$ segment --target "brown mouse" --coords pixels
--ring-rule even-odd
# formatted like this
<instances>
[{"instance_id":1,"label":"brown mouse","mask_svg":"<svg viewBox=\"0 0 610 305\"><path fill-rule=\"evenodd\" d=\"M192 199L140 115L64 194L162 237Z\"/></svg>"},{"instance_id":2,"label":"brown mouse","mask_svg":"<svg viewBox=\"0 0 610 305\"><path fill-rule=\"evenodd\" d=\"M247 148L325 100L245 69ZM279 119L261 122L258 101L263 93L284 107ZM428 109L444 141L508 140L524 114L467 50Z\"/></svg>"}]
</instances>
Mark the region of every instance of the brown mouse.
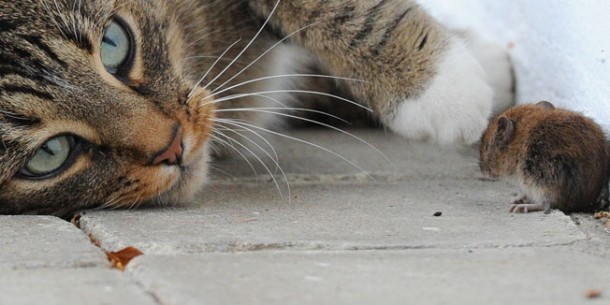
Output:
<instances>
[{"instance_id":1,"label":"brown mouse","mask_svg":"<svg viewBox=\"0 0 610 305\"><path fill-rule=\"evenodd\" d=\"M493 119L482 136L480 148L480 167L482 172L493 177L504 177L519 184L523 194L513 202L509 212L522 212L543 211L548 214L551 209L558 209L566 213L575 212L589 212L608 207L608 186L610 170L610 145L602 129L590 119L578 113L554 107L551 103L544 101L534 105L523 105L510 108Z\"/></svg>"}]
</instances>

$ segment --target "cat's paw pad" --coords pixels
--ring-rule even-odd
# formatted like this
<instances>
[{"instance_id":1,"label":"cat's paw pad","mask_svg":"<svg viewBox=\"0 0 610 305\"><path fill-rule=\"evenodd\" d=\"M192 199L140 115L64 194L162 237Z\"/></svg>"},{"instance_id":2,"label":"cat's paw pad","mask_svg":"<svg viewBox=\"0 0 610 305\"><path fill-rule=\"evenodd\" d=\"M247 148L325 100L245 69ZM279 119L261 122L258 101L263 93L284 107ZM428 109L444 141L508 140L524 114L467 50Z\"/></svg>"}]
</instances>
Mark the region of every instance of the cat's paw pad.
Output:
<instances>
[{"instance_id":1,"label":"cat's paw pad","mask_svg":"<svg viewBox=\"0 0 610 305\"><path fill-rule=\"evenodd\" d=\"M443 145L469 145L479 140L481 135L486 127L492 111L493 89L486 83L485 74L480 64L470 53L464 43L453 37L448 48L442 56L437 67L437 73L431 80L429 86L420 96L401 101L397 108L393 121L388 125L397 133L409 139L426 140Z\"/></svg>"}]
</instances>

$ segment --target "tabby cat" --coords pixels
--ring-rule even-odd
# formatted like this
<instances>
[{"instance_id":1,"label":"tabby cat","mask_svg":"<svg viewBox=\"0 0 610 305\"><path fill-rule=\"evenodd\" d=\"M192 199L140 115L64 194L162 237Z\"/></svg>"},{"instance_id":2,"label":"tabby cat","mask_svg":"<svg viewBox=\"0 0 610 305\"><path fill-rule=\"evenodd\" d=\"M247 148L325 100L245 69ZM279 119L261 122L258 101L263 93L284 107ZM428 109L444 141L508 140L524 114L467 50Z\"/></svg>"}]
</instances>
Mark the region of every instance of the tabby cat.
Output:
<instances>
[{"instance_id":1,"label":"tabby cat","mask_svg":"<svg viewBox=\"0 0 610 305\"><path fill-rule=\"evenodd\" d=\"M478 140L493 109L504 106L495 102L491 78L510 79L506 64L488 74L466 44L432 18L414 0L283 0L1 0L0 8L0 214L65 214L75 210L104 206L116 207L155 202L188 202L205 183L212 149L237 140L228 135L235 129L258 131L272 127L280 118L308 106L309 99L331 103L333 109L341 109L353 101L372 112L381 123L406 138L424 140L447 145L468 145Z\"/></svg>"}]
</instances>

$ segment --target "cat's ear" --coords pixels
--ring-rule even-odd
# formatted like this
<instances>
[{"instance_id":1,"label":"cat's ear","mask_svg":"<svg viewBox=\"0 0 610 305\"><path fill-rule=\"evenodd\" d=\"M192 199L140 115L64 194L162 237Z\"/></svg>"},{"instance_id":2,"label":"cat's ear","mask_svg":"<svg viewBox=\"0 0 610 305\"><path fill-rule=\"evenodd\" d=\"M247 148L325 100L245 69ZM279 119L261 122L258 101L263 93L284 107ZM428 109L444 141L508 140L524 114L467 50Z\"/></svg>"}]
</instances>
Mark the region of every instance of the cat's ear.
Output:
<instances>
[{"instance_id":1,"label":"cat's ear","mask_svg":"<svg viewBox=\"0 0 610 305\"><path fill-rule=\"evenodd\" d=\"M500 117L498 120L497 126L493 142L495 146L505 146L514 138L515 134L515 127L516 123L514 120L504 117Z\"/></svg>"},{"instance_id":2,"label":"cat's ear","mask_svg":"<svg viewBox=\"0 0 610 305\"><path fill-rule=\"evenodd\" d=\"M545 110L554 110L555 108L555 106L551 103L547 101L541 101L537 103L536 106L543 108Z\"/></svg>"}]
</instances>

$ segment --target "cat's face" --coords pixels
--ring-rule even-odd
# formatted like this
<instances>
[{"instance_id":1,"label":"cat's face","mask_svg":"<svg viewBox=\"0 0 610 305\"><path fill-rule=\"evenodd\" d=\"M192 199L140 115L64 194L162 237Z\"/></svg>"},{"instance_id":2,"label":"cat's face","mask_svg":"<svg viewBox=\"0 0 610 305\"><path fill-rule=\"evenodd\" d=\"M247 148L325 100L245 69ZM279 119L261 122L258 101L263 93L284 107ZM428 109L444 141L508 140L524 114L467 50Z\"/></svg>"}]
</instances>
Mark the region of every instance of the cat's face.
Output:
<instances>
[{"instance_id":1,"label":"cat's face","mask_svg":"<svg viewBox=\"0 0 610 305\"><path fill-rule=\"evenodd\" d=\"M0 2L0 213L64 213L76 209L102 205L123 206L145 202L181 201L190 198L203 183L207 158L207 141L210 135L213 106L208 92L200 87L193 90L194 83L184 59L187 46L170 8L166 8L163 1L135 1L24 0ZM174 143L169 159L162 156Z\"/></svg>"}]
</instances>

